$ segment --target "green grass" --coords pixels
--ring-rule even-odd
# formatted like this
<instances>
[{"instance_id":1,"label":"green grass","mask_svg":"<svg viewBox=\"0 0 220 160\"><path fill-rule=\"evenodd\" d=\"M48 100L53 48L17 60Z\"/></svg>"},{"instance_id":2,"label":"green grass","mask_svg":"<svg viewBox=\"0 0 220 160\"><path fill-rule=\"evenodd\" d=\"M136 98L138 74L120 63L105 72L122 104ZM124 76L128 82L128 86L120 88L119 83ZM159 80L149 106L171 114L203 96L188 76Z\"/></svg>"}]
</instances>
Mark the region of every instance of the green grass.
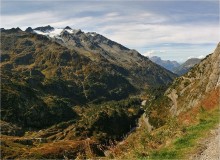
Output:
<instances>
[{"instance_id":1,"label":"green grass","mask_svg":"<svg viewBox=\"0 0 220 160\"><path fill-rule=\"evenodd\" d=\"M199 146L198 141L207 136L207 134L210 130L210 129L214 128L218 125L219 121L219 109L217 109L211 112L205 112L201 111L199 115L199 123L187 127L185 133L180 137L174 140L173 141L169 146L156 151L153 151L150 156L150 159L170 159L187 158L187 156L191 153L195 152L198 148Z\"/></svg>"},{"instance_id":2,"label":"green grass","mask_svg":"<svg viewBox=\"0 0 220 160\"><path fill-rule=\"evenodd\" d=\"M177 154L178 154L176 150L170 149L162 149L164 150L153 152L153 153L151 158L154 159L172 159L177 158Z\"/></svg>"}]
</instances>

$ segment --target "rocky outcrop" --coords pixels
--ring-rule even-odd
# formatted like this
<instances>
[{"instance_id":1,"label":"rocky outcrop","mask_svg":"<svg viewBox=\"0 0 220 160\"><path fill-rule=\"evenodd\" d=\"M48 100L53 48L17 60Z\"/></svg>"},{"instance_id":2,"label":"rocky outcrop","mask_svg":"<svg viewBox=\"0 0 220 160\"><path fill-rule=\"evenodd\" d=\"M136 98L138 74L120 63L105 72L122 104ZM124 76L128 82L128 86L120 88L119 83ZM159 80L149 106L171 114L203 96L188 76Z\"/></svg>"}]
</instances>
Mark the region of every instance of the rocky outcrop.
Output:
<instances>
[{"instance_id":1,"label":"rocky outcrop","mask_svg":"<svg viewBox=\"0 0 220 160\"><path fill-rule=\"evenodd\" d=\"M173 104L171 108L170 109L170 113L171 111L172 115L177 115L177 110L178 106L177 105L177 101L178 95L176 93L178 92L174 89L173 89L170 94L166 95L172 100Z\"/></svg>"}]
</instances>

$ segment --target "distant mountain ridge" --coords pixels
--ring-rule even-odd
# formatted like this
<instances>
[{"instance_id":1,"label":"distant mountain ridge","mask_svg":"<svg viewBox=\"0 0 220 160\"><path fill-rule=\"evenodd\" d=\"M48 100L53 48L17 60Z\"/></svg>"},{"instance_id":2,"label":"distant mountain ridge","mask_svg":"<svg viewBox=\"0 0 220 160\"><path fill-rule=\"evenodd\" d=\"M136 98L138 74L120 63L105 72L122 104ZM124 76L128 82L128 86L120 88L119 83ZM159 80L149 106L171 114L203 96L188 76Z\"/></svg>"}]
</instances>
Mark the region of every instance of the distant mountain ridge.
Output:
<instances>
[{"instance_id":1,"label":"distant mountain ridge","mask_svg":"<svg viewBox=\"0 0 220 160\"><path fill-rule=\"evenodd\" d=\"M156 56L151 56L153 57L149 57L150 60L155 63L167 69L180 76L188 72L194 65L198 64L201 60L202 59L196 58L191 58L186 61L185 62L181 64L176 61L164 60L163 61L160 57Z\"/></svg>"},{"instance_id":2,"label":"distant mountain ridge","mask_svg":"<svg viewBox=\"0 0 220 160\"><path fill-rule=\"evenodd\" d=\"M149 57L150 60L159 65L173 72L175 68L176 68L181 65L176 61L164 60L163 61L160 57L156 56L151 56L153 57Z\"/></svg>"},{"instance_id":3,"label":"distant mountain ridge","mask_svg":"<svg viewBox=\"0 0 220 160\"><path fill-rule=\"evenodd\" d=\"M173 72L177 74L178 75L182 75L188 72L190 69L201 61L201 59L197 58L191 58L189 59L185 62L179 66L173 69Z\"/></svg>"}]
</instances>

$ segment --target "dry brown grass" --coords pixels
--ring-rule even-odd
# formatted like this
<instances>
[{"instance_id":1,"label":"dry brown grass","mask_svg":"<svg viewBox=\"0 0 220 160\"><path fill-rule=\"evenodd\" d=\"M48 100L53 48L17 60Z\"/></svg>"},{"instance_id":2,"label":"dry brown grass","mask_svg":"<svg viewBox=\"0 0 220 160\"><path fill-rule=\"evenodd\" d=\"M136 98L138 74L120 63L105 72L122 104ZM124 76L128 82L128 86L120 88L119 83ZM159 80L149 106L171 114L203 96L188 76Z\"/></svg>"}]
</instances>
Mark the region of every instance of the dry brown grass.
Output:
<instances>
[{"instance_id":1,"label":"dry brown grass","mask_svg":"<svg viewBox=\"0 0 220 160\"><path fill-rule=\"evenodd\" d=\"M99 152L101 152L98 148L98 146L96 142L92 140L88 139L79 141L69 140L65 140L54 142L44 143L40 143L35 141L34 140L32 145L27 145L20 142L25 141L27 140L32 141L32 139L28 139L23 137L5 136L1 136L1 140L2 144L1 148L2 158L9 158L9 159L13 158L30 159L28 158L35 159L58 159L56 158L63 159L67 158L76 159L74 158L85 159L92 158L96 157Z\"/></svg>"},{"instance_id":2,"label":"dry brown grass","mask_svg":"<svg viewBox=\"0 0 220 160\"><path fill-rule=\"evenodd\" d=\"M219 88L215 89L217 90L214 90L207 95L198 105L192 108L186 112L181 113L178 117L179 121L183 123L185 125L192 124L197 122L197 118L196 116L200 111L201 109L207 111L209 111L215 109L216 106L219 106L220 98L219 99L220 95Z\"/></svg>"}]
</instances>

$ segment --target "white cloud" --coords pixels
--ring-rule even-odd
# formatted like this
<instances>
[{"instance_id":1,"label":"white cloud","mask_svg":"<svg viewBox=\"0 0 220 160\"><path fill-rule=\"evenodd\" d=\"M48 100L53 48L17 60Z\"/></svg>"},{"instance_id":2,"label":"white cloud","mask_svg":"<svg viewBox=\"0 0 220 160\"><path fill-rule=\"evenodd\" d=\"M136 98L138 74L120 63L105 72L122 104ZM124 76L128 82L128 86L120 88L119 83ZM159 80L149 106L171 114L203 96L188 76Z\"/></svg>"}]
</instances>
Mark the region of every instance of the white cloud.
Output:
<instances>
[{"instance_id":1,"label":"white cloud","mask_svg":"<svg viewBox=\"0 0 220 160\"><path fill-rule=\"evenodd\" d=\"M110 12L112 13L108 13L104 16L110 17L114 17L119 16L119 13L115 12Z\"/></svg>"},{"instance_id":2,"label":"white cloud","mask_svg":"<svg viewBox=\"0 0 220 160\"><path fill-rule=\"evenodd\" d=\"M167 51L163 50L150 50L148 51L143 53L144 56L151 57L156 55L154 54L160 53L164 53Z\"/></svg>"},{"instance_id":3,"label":"white cloud","mask_svg":"<svg viewBox=\"0 0 220 160\"><path fill-rule=\"evenodd\" d=\"M206 25L202 26L194 25L165 25L153 24L155 25L148 24L144 25L142 24L138 24L134 25L126 24L127 25L117 26L119 28L112 33L108 35L111 38L125 45L133 47L133 48L147 46L145 45L160 43L191 43L195 44L208 43L217 43L219 40L219 26ZM108 28L112 28L116 29L116 27L114 26L107 26Z\"/></svg>"},{"instance_id":4,"label":"white cloud","mask_svg":"<svg viewBox=\"0 0 220 160\"><path fill-rule=\"evenodd\" d=\"M202 59L206 57L203 55L201 55L196 58Z\"/></svg>"},{"instance_id":5,"label":"white cloud","mask_svg":"<svg viewBox=\"0 0 220 160\"><path fill-rule=\"evenodd\" d=\"M165 50L159 50L160 53L165 53L167 51Z\"/></svg>"},{"instance_id":6,"label":"white cloud","mask_svg":"<svg viewBox=\"0 0 220 160\"><path fill-rule=\"evenodd\" d=\"M34 26L36 27L40 25L47 25L49 21L50 22L58 22L58 20L59 18L53 14L49 12L34 12L36 13L32 13L21 15L2 15L1 17L2 23L1 21L3 27L7 28L18 27L24 28L30 26Z\"/></svg>"},{"instance_id":7,"label":"white cloud","mask_svg":"<svg viewBox=\"0 0 220 160\"><path fill-rule=\"evenodd\" d=\"M38 12L36 13L32 13L20 15L2 15L2 26L8 28L20 26L22 28L30 26L40 26L49 24L55 27L59 27L72 26L73 28L80 29L88 31L95 31L108 37L126 46L136 49L150 44L169 43L201 43L217 43L219 40L219 26L214 25L210 24L205 25L185 24L168 24L164 23L169 19L161 15L155 14L148 12L142 12L134 14L126 15L121 15L117 12L110 12L101 16L94 16L76 17L64 18L56 12Z\"/></svg>"},{"instance_id":8,"label":"white cloud","mask_svg":"<svg viewBox=\"0 0 220 160\"><path fill-rule=\"evenodd\" d=\"M195 57L191 56L187 57L187 59L196 58L202 59L206 57L203 55L199 55L201 56L193 56Z\"/></svg>"},{"instance_id":9,"label":"white cloud","mask_svg":"<svg viewBox=\"0 0 220 160\"><path fill-rule=\"evenodd\" d=\"M152 57L155 52L155 50L152 50L148 51L142 54L145 56Z\"/></svg>"}]
</instances>

